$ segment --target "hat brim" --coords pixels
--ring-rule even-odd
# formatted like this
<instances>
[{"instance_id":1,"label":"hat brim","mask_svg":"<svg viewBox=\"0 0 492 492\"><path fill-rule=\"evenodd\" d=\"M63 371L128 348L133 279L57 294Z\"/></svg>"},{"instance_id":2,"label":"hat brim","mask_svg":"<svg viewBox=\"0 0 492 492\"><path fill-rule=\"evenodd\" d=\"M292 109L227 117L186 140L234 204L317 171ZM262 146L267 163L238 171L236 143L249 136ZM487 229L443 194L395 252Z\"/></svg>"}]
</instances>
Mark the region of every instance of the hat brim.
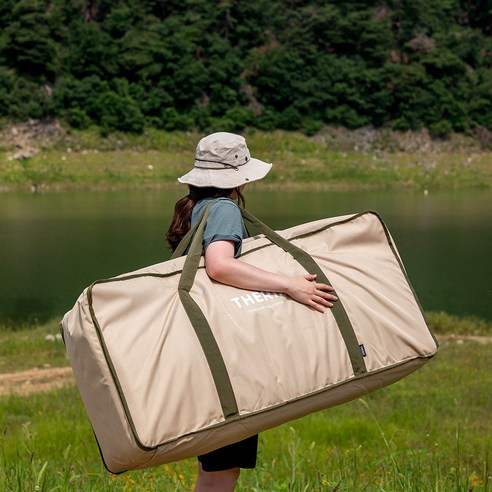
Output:
<instances>
[{"instance_id":1,"label":"hat brim","mask_svg":"<svg viewBox=\"0 0 492 492\"><path fill-rule=\"evenodd\" d=\"M189 172L177 179L181 183L199 187L213 187L223 189L232 189L264 178L268 173L272 167L272 163L267 163L258 159L252 158L242 166L220 169L194 168Z\"/></svg>"}]
</instances>

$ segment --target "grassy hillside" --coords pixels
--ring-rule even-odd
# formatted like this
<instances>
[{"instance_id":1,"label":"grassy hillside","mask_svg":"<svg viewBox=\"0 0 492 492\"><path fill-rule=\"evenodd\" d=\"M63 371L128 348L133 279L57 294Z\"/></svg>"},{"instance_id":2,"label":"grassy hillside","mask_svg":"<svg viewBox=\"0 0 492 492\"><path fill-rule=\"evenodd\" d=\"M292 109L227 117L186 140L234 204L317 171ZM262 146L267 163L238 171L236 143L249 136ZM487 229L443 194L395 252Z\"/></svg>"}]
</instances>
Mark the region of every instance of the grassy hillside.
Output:
<instances>
[{"instance_id":1,"label":"grassy hillside","mask_svg":"<svg viewBox=\"0 0 492 492\"><path fill-rule=\"evenodd\" d=\"M445 188L492 187L492 152L483 151L474 143L461 138L447 142L438 142L421 135L414 136L410 144L404 134L378 132L351 136L333 131L310 137L294 132L265 132L250 130L245 135L253 155L275 164L266 181L252 185L263 187L311 187L331 189L404 188L428 189ZM194 151L201 134L150 130L142 135L115 134L103 139L96 131L62 132L48 142L33 137L19 140L4 138L0 150L0 191L29 191L34 182L39 191L66 189L116 189L142 187L166 187L176 183L176 179L193 165Z\"/></svg>"}]
</instances>

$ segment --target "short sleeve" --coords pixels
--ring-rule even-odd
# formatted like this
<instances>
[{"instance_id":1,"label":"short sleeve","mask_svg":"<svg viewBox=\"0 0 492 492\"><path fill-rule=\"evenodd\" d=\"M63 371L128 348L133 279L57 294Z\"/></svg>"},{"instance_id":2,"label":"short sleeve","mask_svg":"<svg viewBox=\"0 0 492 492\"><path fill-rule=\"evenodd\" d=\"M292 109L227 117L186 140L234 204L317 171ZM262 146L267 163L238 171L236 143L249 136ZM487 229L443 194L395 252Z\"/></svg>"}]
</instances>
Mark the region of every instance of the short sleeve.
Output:
<instances>
[{"instance_id":1,"label":"short sleeve","mask_svg":"<svg viewBox=\"0 0 492 492\"><path fill-rule=\"evenodd\" d=\"M236 203L228 199L219 199L212 207L209 214L204 232L203 246L204 250L213 242L222 240L233 241L235 244L235 256L237 257L240 253L243 238L247 237L247 232L245 228L241 213Z\"/></svg>"}]
</instances>

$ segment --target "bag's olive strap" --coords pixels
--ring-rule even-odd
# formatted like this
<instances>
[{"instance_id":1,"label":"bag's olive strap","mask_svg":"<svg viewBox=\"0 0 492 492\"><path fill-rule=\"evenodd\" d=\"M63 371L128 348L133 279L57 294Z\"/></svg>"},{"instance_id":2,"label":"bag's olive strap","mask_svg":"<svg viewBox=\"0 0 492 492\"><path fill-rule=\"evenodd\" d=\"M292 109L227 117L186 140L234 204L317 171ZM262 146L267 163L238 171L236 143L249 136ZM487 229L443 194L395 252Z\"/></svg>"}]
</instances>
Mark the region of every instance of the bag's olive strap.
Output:
<instances>
[{"instance_id":1,"label":"bag's olive strap","mask_svg":"<svg viewBox=\"0 0 492 492\"><path fill-rule=\"evenodd\" d=\"M238 407L226 366L219 348L209 324L202 311L190 294L202 254L202 247L203 233L210 210L213 202L205 208L205 210L194 232L194 236L186 258L178 286L178 294L204 352L217 390L225 420L238 415ZM182 248L185 252L187 244ZM187 238L188 243L192 235Z\"/></svg>"},{"instance_id":2,"label":"bag's olive strap","mask_svg":"<svg viewBox=\"0 0 492 492\"><path fill-rule=\"evenodd\" d=\"M203 349L215 383L225 419L238 415L238 409L232 385L221 353L209 324L199 306L193 299L190 294L203 251L202 243L204 230L209 213L215 201L208 205L198 223L183 239L176 250L174 258L178 250L184 253L191 242L183 268L178 287L180 299ZM244 209L240 209L243 218L252 224L255 228L272 242L291 255L309 273L317 275L317 281L331 285L325 274L313 258L306 252L285 239ZM331 309L347 348L355 376L367 371L354 330L339 297Z\"/></svg>"},{"instance_id":3,"label":"bag's olive strap","mask_svg":"<svg viewBox=\"0 0 492 492\"><path fill-rule=\"evenodd\" d=\"M312 257L306 252L281 236L244 209L241 209L242 216L248 221L260 232L272 242L291 255L308 273L317 275L317 281L331 286L331 284L323 271ZM367 372L367 371L360 347L351 323L348 317L342 302L336 291L331 292L339 298L333 305L331 309L348 351L352 366L355 376Z\"/></svg>"},{"instance_id":4,"label":"bag's olive strap","mask_svg":"<svg viewBox=\"0 0 492 492\"><path fill-rule=\"evenodd\" d=\"M200 221L198 221L198 223L194 225L182 239L174 251L170 259L174 259L180 257L184 255L189 244L200 223Z\"/></svg>"}]
</instances>

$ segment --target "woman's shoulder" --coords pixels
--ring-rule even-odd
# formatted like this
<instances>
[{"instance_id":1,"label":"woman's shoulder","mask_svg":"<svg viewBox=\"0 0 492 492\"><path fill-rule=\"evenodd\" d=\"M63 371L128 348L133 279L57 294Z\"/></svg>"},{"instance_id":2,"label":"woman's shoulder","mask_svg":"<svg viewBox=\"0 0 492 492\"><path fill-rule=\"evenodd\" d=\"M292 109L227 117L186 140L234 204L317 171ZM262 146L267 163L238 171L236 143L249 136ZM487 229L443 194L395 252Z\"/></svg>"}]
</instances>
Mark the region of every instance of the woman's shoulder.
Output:
<instances>
[{"instance_id":1,"label":"woman's shoulder","mask_svg":"<svg viewBox=\"0 0 492 492\"><path fill-rule=\"evenodd\" d=\"M239 207L236 202L231 199L223 197L218 198L213 198L200 200L194 207L192 215L192 222L200 216L201 216L208 206L211 205L211 208L209 212L209 217L228 217L235 216L240 217L241 213Z\"/></svg>"},{"instance_id":2,"label":"woman's shoulder","mask_svg":"<svg viewBox=\"0 0 492 492\"><path fill-rule=\"evenodd\" d=\"M236 202L231 199L227 198L221 198L223 197L215 199L210 210L210 215L225 216L223 217L234 216L240 217L241 213L239 207Z\"/></svg>"},{"instance_id":3,"label":"woman's shoulder","mask_svg":"<svg viewBox=\"0 0 492 492\"><path fill-rule=\"evenodd\" d=\"M195 210L204 210L207 206L211 204L212 209L210 210L217 209L223 209L232 210L234 209L239 211L239 207L235 201L229 198L223 197L217 198L207 198L199 201L195 206Z\"/></svg>"},{"instance_id":4,"label":"woman's shoulder","mask_svg":"<svg viewBox=\"0 0 492 492\"><path fill-rule=\"evenodd\" d=\"M239 210L239 207L235 201L230 198L222 197L218 198L216 198L213 207L232 207Z\"/></svg>"}]
</instances>

